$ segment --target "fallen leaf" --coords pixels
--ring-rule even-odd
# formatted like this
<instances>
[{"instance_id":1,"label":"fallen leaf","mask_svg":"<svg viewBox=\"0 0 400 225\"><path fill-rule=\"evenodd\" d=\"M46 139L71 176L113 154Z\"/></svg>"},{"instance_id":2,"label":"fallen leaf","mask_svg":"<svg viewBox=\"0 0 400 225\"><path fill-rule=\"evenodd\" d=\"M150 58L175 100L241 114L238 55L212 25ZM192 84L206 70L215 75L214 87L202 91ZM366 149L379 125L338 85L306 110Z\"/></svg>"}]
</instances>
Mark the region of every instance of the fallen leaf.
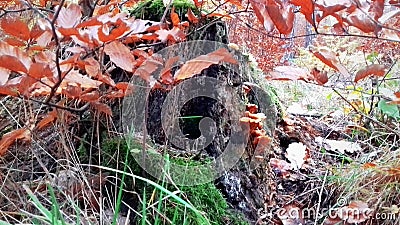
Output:
<instances>
[{"instance_id":1,"label":"fallen leaf","mask_svg":"<svg viewBox=\"0 0 400 225\"><path fill-rule=\"evenodd\" d=\"M25 128L21 128L21 129L14 130L7 133L3 135L0 141L0 156L1 156L5 155L8 149L16 140L20 140L29 141L31 140L31 133L29 129Z\"/></svg>"}]
</instances>

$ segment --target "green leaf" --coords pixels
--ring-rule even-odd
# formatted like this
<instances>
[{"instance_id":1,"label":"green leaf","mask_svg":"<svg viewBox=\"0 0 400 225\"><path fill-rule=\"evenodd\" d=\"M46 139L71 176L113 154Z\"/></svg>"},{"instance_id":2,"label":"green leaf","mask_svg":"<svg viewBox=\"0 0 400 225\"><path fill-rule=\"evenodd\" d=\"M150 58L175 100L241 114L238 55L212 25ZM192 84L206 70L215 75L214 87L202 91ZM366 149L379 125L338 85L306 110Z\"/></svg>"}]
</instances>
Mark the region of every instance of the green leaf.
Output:
<instances>
[{"instance_id":1,"label":"green leaf","mask_svg":"<svg viewBox=\"0 0 400 225\"><path fill-rule=\"evenodd\" d=\"M384 100L383 99L378 102L378 110L379 108L382 112L384 114L396 119L400 118L400 115L399 110L397 105L393 104L389 104Z\"/></svg>"}]
</instances>

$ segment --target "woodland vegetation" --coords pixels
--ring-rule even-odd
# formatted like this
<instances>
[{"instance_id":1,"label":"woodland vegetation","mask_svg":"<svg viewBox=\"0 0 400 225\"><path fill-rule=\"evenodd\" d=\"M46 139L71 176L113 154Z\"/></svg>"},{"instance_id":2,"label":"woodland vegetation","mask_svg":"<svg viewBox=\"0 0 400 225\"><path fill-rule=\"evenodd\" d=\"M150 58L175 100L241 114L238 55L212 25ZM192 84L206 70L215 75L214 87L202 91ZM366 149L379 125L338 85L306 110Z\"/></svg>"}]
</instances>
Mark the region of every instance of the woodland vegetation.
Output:
<instances>
[{"instance_id":1,"label":"woodland vegetation","mask_svg":"<svg viewBox=\"0 0 400 225\"><path fill-rule=\"evenodd\" d=\"M391 0L97 0L1 0L0 8L0 224L241 224L272 224L289 225L312 224L400 224L400 127L399 123L400 81L398 58L400 54L400 1ZM234 134L236 124L247 132L239 159L216 176L214 171L189 169L211 164L225 152L231 142L239 145ZM186 95L173 95L181 91L189 93L197 83L185 84L197 81L223 95L224 105L204 96L172 106L180 111L178 117L162 109L163 103L173 100L182 100ZM163 118L174 120L190 144L202 137L204 131L215 134L209 144L199 151L172 141L171 136L165 129ZM139 159L154 161L159 166L152 171L144 169ZM175 165L189 179L184 183L175 180ZM131 133L124 128L137 118L143 120ZM161 171L157 177L152 176L153 171ZM215 79L209 85L206 79Z\"/></svg>"}]
</instances>

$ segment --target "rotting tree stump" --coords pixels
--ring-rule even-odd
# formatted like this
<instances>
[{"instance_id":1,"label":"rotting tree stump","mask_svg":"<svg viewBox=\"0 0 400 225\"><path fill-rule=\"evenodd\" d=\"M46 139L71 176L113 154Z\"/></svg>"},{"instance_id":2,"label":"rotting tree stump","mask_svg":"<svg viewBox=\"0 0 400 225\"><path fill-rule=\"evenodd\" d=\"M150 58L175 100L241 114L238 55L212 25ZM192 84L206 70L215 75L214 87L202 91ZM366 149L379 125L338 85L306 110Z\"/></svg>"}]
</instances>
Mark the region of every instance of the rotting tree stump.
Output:
<instances>
[{"instance_id":1,"label":"rotting tree stump","mask_svg":"<svg viewBox=\"0 0 400 225\"><path fill-rule=\"evenodd\" d=\"M243 106L249 103L256 104L259 108L259 112L264 113L267 118L264 128L270 136L273 136L277 114L274 104L268 94L259 88L258 80L251 72L248 60L239 52L235 50L231 50L231 52L239 62L238 68L233 70L229 66L220 64L211 66L189 79L195 78L208 77L214 78L232 88L241 98L241 103L231 102L233 93L224 92L222 89L219 93L224 93L223 98L227 100L222 103L211 98L202 96L191 99L184 104L179 106L179 128L186 138L194 140L200 137L201 133L200 128L200 122L201 118L210 118L216 124L208 131L215 133L214 139L205 147L203 152L192 152L189 145L184 148L175 145L169 141L162 127L162 120L161 116L163 103L171 90L156 88L151 90L147 99L147 122L146 126L148 134L154 142L168 146L169 153L173 155L183 154L194 159L206 156L215 158L219 156L224 150L231 137L232 130L230 126L231 122L227 110L233 104L242 104ZM254 222L260 216L256 213L264 207L265 199L269 192L266 180L267 158L262 162L259 168L254 170L250 169L249 161L250 155L246 155L234 167L224 173L224 175L215 181L215 185L219 188L233 208L245 214L249 220ZM201 40L218 41L223 44L228 44L228 40L227 36L220 37L216 35L228 33L222 20L204 27L208 30L200 30L197 36ZM247 96L243 93L243 85L247 84L257 88L253 89ZM246 149L245 152L251 152L253 149Z\"/></svg>"}]
</instances>

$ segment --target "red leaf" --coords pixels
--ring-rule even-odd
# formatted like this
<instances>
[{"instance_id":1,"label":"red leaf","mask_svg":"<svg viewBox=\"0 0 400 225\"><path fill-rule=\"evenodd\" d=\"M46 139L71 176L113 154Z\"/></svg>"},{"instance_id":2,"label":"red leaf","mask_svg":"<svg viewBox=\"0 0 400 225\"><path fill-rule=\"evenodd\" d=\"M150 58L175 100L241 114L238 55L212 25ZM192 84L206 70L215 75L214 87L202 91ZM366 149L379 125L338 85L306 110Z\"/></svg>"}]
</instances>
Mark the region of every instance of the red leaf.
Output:
<instances>
[{"instance_id":1,"label":"red leaf","mask_svg":"<svg viewBox=\"0 0 400 225\"><path fill-rule=\"evenodd\" d=\"M316 84L322 85L328 82L329 80L327 74L327 72L325 71L321 71L316 68L312 68L314 69L311 71L311 75L315 78L313 79L318 83Z\"/></svg>"},{"instance_id":2,"label":"red leaf","mask_svg":"<svg viewBox=\"0 0 400 225\"><path fill-rule=\"evenodd\" d=\"M14 130L3 135L0 141L0 156L1 156L5 155L8 148L17 140L21 140L30 141L31 139L31 133L29 130L25 128L21 128L21 129Z\"/></svg>"},{"instance_id":3,"label":"red leaf","mask_svg":"<svg viewBox=\"0 0 400 225\"><path fill-rule=\"evenodd\" d=\"M313 24L313 19L312 19L314 12L314 4L312 0L290 0L290 3L296 6L301 6L300 11L305 17L309 23Z\"/></svg>"},{"instance_id":4,"label":"red leaf","mask_svg":"<svg viewBox=\"0 0 400 225\"><path fill-rule=\"evenodd\" d=\"M13 18L7 17L6 17L1 20L1 24L0 25L2 29L5 33L21 39L25 41L28 41L30 38L30 32L27 24L18 18L14 17Z\"/></svg>"},{"instance_id":5,"label":"red leaf","mask_svg":"<svg viewBox=\"0 0 400 225\"><path fill-rule=\"evenodd\" d=\"M199 21L199 20L194 14L191 9L192 8L188 8L187 15L189 22L193 23L194 24L198 23Z\"/></svg>"},{"instance_id":6,"label":"red leaf","mask_svg":"<svg viewBox=\"0 0 400 225\"><path fill-rule=\"evenodd\" d=\"M173 26L178 26L180 22L179 16L176 12L175 14L175 10L174 5L171 10L171 15L170 15Z\"/></svg>"},{"instance_id":7,"label":"red leaf","mask_svg":"<svg viewBox=\"0 0 400 225\"><path fill-rule=\"evenodd\" d=\"M19 72L27 73L28 71L24 64L17 58L13 56L7 55L1 55L0 58L0 67L5 68L12 71Z\"/></svg>"},{"instance_id":8,"label":"red leaf","mask_svg":"<svg viewBox=\"0 0 400 225\"><path fill-rule=\"evenodd\" d=\"M341 64L337 58L335 53L327 49L323 48L324 49L320 49L318 52L314 52L312 51L313 54L325 64L334 69L338 71L347 77L351 76L350 75L346 68Z\"/></svg>"},{"instance_id":9,"label":"red leaf","mask_svg":"<svg viewBox=\"0 0 400 225\"><path fill-rule=\"evenodd\" d=\"M357 82L367 77L372 75L379 76L383 76L386 74L385 67L384 65L378 64L372 64L358 71L355 77L354 82Z\"/></svg>"},{"instance_id":10,"label":"red leaf","mask_svg":"<svg viewBox=\"0 0 400 225\"><path fill-rule=\"evenodd\" d=\"M268 0L267 11L279 32L282 34L290 34L293 28L294 14L292 6L286 4L281 6L277 4L274 0Z\"/></svg>"},{"instance_id":11,"label":"red leaf","mask_svg":"<svg viewBox=\"0 0 400 225\"><path fill-rule=\"evenodd\" d=\"M33 63L29 69L28 75L32 77L38 79L45 77L49 77L49 78L53 76L53 73L49 66L50 65L48 65L41 63Z\"/></svg>"},{"instance_id":12,"label":"red leaf","mask_svg":"<svg viewBox=\"0 0 400 225\"><path fill-rule=\"evenodd\" d=\"M115 41L108 44L104 47L104 50L107 55L109 55L111 61L119 67L129 72L133 72L133 65L135 64L135 60L128 47L127 47L120 42L116 41Z\"/></svg>"},{"instance_id":13,"label":"red leaf","mask_svg":"<svg viewBox=\"0 0 400 225\"><path fill-rule=\"evenodd\" d=\"M176 80L181 80L192 77L194 75L198 74L203 70L214 64L218 64L222 62L228 62L233 64L237 64L237 61L236 61L228 50L224 48L221 48L217 50L206 55L202 55L188 61L183 65L177 73L175 77Z\"/></svg>"},{"instance_id":14,"label":"red leaf","mask_svg":"<svg viewBox=\"0 0 400 225\"><path fill-rule=\"evenodd\" d=\"M258 19L263 25L267 32L271 32L274 28L274 23L269 15L264 1L260 0L250 0L250 2L256 15Z\"/></svg>"}]
</instances>

